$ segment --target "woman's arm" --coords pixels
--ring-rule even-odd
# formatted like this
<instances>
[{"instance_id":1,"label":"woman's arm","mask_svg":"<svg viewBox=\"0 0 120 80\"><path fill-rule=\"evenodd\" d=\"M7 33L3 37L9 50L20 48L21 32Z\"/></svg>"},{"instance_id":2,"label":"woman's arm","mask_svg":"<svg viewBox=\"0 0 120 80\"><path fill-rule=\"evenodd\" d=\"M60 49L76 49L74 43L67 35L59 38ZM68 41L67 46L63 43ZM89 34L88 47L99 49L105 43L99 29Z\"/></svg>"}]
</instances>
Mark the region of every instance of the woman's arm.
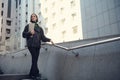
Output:
<instances>
[{"instance_id":1,"label":"woman's arm","mask_svg":"<svg viewBox=\"0 0 120 80\"><path fill-rule=\"evenodd\" d=\"M41 38L43 42L50 42L52 40L50 39L45 36L42 28L40 28L41 30L40 34L41 32Z\"/></svg>"}]
</instances>

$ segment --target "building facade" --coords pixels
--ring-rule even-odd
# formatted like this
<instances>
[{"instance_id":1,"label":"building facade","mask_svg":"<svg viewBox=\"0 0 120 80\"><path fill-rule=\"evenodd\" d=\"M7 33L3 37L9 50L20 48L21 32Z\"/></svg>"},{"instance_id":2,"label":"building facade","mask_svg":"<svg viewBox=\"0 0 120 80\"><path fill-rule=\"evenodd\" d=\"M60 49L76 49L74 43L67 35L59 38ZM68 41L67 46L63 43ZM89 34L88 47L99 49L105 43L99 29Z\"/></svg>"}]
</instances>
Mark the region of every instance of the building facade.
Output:
<instances>
[{"instance_id":1,"label":"building facade","mask_svg":"<svg viewBox=\"0 0 120 80\"><path fill-rule=\"evenodd\" d=\"M0 13L1 11L0 18L0 49L1 53L3 51L10 51L16 48L14 47L15 45L15 41L14 43L15 38L14 37L16 36L12 35L15 33L15 20L14 22L15 16L14 17L15 13L15 0L0 0Z\"/></svg>"},{"instance_id":2,"label":"building facade","mask_svg":"<svg viewBox=\"0 0 120 80\"><path fill-rule=\"evenodd\" d=\"M44 19L47 35L49 37L56 43L60 42L64 42L69 41L78 40L83 38L82 33L81 19L80 6L80 1L78 0L56 0L58 1L54 0L41 0L41 12Z\"/></svg>"},{"instance_id":3,"label":"building facade","mask_svg":"<svg viewBox=\"0 0 120 80\"><path fill-rule=\"evenodd\" d=\"M80 0L81 2L81 7L82 21L83 37L85 39L89 38L104 37L102 36L116 35L120 34L120 14L119 16L120 10L120 1L118 0Z\"/></svg>"},{"instance_id":4,"label":"building facade","mask_svg":"<svg viewBox=\"0 0 120 80\"><path fill-rule=\"evenodd\" d=\"M30 16L32 13L36 13L38 15L39 19L39 24L43 26L44 27L42 22L41 19L42 19L41 15L40 6L41 8L40 0L0 0L0 7L1 5L0 10L1 13L0 18L0 52L11 51L9 52L14 51L20 49L25 48L26 43L25 39L22 38L22 33L24 29L24 28L30 21Z\"/></svg>"}]
</instances>

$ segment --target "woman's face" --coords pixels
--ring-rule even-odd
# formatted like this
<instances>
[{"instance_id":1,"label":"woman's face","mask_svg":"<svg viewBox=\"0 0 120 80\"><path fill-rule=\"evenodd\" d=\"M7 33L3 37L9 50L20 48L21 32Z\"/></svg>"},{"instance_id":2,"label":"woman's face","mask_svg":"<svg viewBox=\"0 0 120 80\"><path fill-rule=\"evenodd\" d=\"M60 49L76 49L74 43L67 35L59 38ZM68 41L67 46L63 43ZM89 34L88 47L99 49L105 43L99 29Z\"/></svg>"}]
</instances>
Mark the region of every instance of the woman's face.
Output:
<instances>
[{"instance_id":1,"label":"woman's face","mask_svg":"<svg viewBox=\"0 0 120 80\"><path fill-rule=\"evenodd\" d=\"M35 14L32 14L31 16L31 20L36 22L37 18Z\"/></svg>"}]
</instances>

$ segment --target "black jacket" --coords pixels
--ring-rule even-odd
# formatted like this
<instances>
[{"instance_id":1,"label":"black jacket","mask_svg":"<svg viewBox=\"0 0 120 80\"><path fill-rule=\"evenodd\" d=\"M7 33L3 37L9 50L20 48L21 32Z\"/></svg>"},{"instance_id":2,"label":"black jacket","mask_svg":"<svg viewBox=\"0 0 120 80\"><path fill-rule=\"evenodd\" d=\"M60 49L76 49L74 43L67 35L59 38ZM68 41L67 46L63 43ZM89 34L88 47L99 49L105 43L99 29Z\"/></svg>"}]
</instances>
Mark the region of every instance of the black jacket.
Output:
<instances>
[{"instance_id":1,"label":"black jacket","mask_svg":"<svg viewBox=\"0 0 120 80\"><path fill-rule=\"evenodd\" d=\"M46 37L45 36L42 28L38 26L40 25L36 24L35 25L34 29L35 33L33 36L29 31L29 25L26 25L22 34L23 38L26 38L27 42L27 47L41 47L41 41L46 42L50 42L50 39Z\"/></svg>"}]
</instances>

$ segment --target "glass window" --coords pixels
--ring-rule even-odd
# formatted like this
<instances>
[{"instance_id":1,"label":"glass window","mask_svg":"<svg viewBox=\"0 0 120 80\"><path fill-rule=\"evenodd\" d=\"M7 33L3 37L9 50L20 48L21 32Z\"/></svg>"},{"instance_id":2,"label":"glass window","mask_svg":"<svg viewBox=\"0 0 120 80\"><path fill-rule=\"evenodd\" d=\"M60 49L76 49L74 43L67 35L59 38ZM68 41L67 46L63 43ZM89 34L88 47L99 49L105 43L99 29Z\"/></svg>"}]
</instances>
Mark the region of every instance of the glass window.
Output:
<instances>
[{"instance_id":1,"label":"glass window","mask_svg":"<svg viewBox=\"0 0 120 80\"><path fill-rule=\"evenodd\" d=\"M9 34L10 34L11 30L10 32L10 29L6 29L6 33Z\"/></svg>"},{"instance_id":2,"label":"glass window","mask_svg":"<svg viewBox=\"0 0 120 80\"><path fill-rule=\"evenodd\" d=\"M10 51L10 46L6 46L6 50L9 51ZM9 39L11 37L6 37L6 39Z\"/></svg>"},{"instance_id":3,"label":"glass window","mask_svg":"<svg viewBox=\"0 0 120 80\"><path fill-rule=\"evenodd\" d=\"M11 21L9 20L7 20L6 23L8 26L11 26Z\"/></svg>"},{"instance_id":4,"label":"glass window","mask_svg":"<svg viewBox=\"0 0 120 80\"><path fill-rule=\"evenodd\" d=\"M45 12L47 13L47 8L45 8Z\"/></svg>"},{"instance_id":5,"label":"glass window","mask_svg":"<svg viewBox=\"0 0 120 80\"><path fill-rule=\"evenodd\" d=\"M65 19L64 17L61 21L62 25L63 24L65 23Z\"/></svg>"},{"instance_id":6,"label":"glass window","mask_svg":"<svg viewBox=\"0 0 120 80\"><path fill-rule=\"evenodd\" d=\"M11 15L11 0L8 0L8 6L7 17L9 17L10 19Z\"/></svg>"},{"instance_id":7,"label":"glass window","mask_svg":"<svg viewBox=\"0 0 120 80\"><path fill-rule=\"evenodd\" d=\"M19 0L19 5L21 5L21 0Z\"/></svg>"},{"instance_id":8,"label":"glass window","mask_svg":"<svg viewBox=\"0 0 120 80\"><path fill-rule=\"evenodd\" d=\"M26 7L28 7L28 4L26 4Z\"/></svg>"},{"instance_id":9,"label":"glass window","mask_svg":"<svg viewBox=\"0 0 120 80\"><path fill-rule=\"evenodd\" d=\"M2 9L4 7L4 3L2 3Z\"/></svg>"},{"instance_id":10,"label":"glass window","mask_svg":"<svg viewBox=\"0 0 120 80\"><path fill-rule=\"evenodd\" d=\"M49 22L48 21L48 18L45 18L45 23Z\"/></svg>"},{"instance_id":11,"label":"glass window","mask_svg":"<svg viewBox=\"0 0 120 80\"><path fill-rule=\"evenodd\" d=\"M28 13L29 12L26 12L26 16Z\"/></svg>"},{"instance_id":12,"label":"glass window","mask_svg":"<svg viewBox=\"0 0 120 80\"><path fill-rule=\"evenodd\" d=\"M73 28L73 32L74 34L77 33L77 29L78 31L77 26L74 26Z\"/></svg>"},{"instance_id":13,"label":"glass window","mask_svg":"<svg viewBox=\"0 0 120 80\"><path fill-rule=\"evenodd\" d=\"M3 19L1 19L1 24L3 24Z\"/></svg>"},{"instance_id":14,"label":"glass window","mask_svg":"<svg viewBox=\"0 0 120 80\"><path fill-rule=\"evenodd\" d=\"M60 9L61 13L63 13L64 8L62 6Z\"/></svg>"},{"instance_id":15,"label":"glass window","mask_svg":"<svg viewBox=\"0 0 120 80\"><path fill-rule=\"evenodd\" d=\"M55 6L55 2L53 2L52 5L53 8Z\"/></svg>"},{"instance_id":16,"label":"glass window","mask_svg":"<svg viewBox=\"0 0 120 80\"><path fill-rule=\"evenodd\" d=\"M71 7L75 6L75 0L73 0L69 3L71 3Z\"/></svg>"},{"instance_id":17,"label":"glass window","mask_svg":"<svg viewBox=\"0 0 120 80\"><path fill-rule=\"evenodd\" d=\"M53 24L53 29L55 29L56 25L56 23Z\"/></svg>"},{"instance_id":18,"label":"glass window","mask_svg":"<svg viewBox=\"0 0 120 80\"><path fill-rule=\"evenodd\" d=\"M54 19L56 13L54 12L52 15Z\"/></svg>"},{"instance_id":19,"label":"glass window","mask_svg":"<svg viewBox=\"0 0 120 80\"><path fill-rule=\"evenodd\" d=\"M1 11L1 16L3 16L3 11Z\"/></svg>"},{"instance_id":20,"label":"glass window","mask_svg":"<svg viewBox=\"0 0 120 80\"><path fill-rule=\"evenodd\" d=\"M73 13L72 16L73 20L75 18L76 14L77 13Z\"/></svg>"},{"instance_id":21,"label":"glass window","mask_svg":"<svg viewBox=\"0 0 120 80\"><path fill-rule=\"evenodd\" d=\"M16 9L18 6L18 0L16 0Z\"/></svg>"}]
</instances>

